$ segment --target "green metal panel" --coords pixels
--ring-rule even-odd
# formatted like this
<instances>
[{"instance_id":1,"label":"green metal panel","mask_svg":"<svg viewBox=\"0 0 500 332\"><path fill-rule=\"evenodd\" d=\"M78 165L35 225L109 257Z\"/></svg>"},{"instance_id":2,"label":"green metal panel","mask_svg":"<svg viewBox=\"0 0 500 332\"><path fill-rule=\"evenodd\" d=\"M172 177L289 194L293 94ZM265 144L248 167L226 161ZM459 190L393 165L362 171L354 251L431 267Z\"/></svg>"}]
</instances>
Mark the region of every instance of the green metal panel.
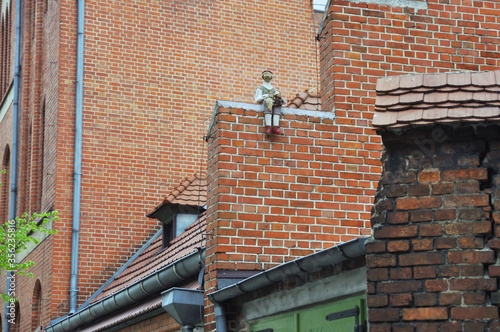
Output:
<instances>
[{"instance_id":1,"label":"green metal panel","mask_svg":"<svg viewBox=\"0 0 500 332\"><path fill-rule=\"evenodd\" d=\"M277 316L259 321L255 323L251 324L251 331L255 332L268 329L272 329L275 332L297 332L297 314L291 313Z\"/></svg>"},{"instance_id":2,"label":"green metal panel","mask_svg":"<svg viewBox=\"0 0 500 332\"><path fill-rule=\"evenodd\" d=\"M359 325L365 324L366 320L366 303L364 295L361 295L334 301L329 303L318 305L293 312L275 316L255 322L250 325L250 330L253 332L269 329L273 329L273 332L354 332L355 324L355 316L346 317L329 321L326 318L327 315L335 313L342 312L353 309L355 306L359 306Z\"/></svg>"}]
</instances>

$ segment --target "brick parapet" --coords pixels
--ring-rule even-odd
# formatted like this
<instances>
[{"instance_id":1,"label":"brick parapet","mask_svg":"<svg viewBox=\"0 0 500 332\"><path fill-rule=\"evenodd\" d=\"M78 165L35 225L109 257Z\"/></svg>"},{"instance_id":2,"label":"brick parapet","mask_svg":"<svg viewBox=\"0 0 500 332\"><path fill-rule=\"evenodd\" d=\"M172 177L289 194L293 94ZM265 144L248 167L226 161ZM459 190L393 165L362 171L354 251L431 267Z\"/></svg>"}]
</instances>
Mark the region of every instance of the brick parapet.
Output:
<instances>
[{"instance_id":1,"label":"brick parapet","mask_svg":"<svg viewBox=\"0 0 500 332\"><path fill-rule=\"evenodd\" d=\"M373 241L367 245L368 289L369 317L372 331L388 331L392 328L418 329L422 324L437 329L468 331L473 323L486 329L493 328L492 322L498 319L498 227L496 223L498 182L494 174L498 173L500 164L498 140L500 131L497 125L483 125L477 124L408 129L397 134L389 132L382 133L385 149L383 158L384 172L380 181L372 213Z\"/></svg>"}]
</instances>

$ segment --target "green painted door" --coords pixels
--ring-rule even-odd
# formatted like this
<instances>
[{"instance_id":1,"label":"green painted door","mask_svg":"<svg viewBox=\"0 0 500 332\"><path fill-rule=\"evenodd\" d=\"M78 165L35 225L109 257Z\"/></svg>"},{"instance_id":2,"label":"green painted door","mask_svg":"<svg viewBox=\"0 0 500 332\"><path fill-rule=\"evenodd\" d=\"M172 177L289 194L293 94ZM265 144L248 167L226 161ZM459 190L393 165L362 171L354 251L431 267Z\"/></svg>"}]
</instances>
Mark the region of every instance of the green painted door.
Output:
<instances>
[{"instance_id":1,"label":"green painted door","mask_svg":"<svg viewBox=\"0 0 500 332\"><path fill-rule=\"evenodd\" d=\"M342 317L341 312L347 314L358 305L359 309L359 325L365 324L366 320L366 304L364 295L347 298L324 304L318 305L293 312L279 315L254 322L250 326L252 332L264 331L273 332L355 332L355 316ZM335 318L339 319L327 320L326 317L330 315L330 319Z\"/></svg>"}]
</instances>

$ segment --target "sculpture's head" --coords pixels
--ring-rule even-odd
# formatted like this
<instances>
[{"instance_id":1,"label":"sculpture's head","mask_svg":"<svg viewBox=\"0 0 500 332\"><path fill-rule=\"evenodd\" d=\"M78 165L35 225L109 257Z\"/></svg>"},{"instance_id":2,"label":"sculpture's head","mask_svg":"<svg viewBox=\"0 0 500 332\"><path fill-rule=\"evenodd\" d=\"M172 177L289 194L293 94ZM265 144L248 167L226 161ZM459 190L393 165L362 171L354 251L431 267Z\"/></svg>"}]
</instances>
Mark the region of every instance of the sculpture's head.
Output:
<instances>
[{"instance_id":1,"label":"sculpture's head","mask_svg":"<svg viewBox=\"0 0 500 332\"><path fill-rule=\"evenodd\" d=\"M272 72L268 70L264 70L262 73L262 77L265 82L270 82L272 80L273 76Z\"/></svg>"}]
</instances>

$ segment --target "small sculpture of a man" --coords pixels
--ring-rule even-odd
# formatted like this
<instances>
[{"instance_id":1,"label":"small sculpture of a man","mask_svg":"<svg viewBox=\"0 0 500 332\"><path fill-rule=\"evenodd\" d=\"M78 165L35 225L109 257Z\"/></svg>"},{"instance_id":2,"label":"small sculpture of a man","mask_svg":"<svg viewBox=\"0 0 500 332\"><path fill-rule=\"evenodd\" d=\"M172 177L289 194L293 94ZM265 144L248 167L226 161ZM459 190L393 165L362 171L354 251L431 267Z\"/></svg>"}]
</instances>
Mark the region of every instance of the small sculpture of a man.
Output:
<instances>
[{"instance_id":1,"label":"small sculpture of a man","mask_svg":"<svg viewBox=\"0 0 500 332\"><path fill-rule=\"evenodd\" d=\"M266 70L262 72L262 77L264 81L263 85L257 88L255 95L255 102L264 104L264 110L265 124L266 128L265 133L269 135L270 134L282 135L283 133L280 128L279 123L281 112L281 107L284 103L278 90L273 87L270 82L273 77L272 71Z\"/></svg>"}]
</instances>

